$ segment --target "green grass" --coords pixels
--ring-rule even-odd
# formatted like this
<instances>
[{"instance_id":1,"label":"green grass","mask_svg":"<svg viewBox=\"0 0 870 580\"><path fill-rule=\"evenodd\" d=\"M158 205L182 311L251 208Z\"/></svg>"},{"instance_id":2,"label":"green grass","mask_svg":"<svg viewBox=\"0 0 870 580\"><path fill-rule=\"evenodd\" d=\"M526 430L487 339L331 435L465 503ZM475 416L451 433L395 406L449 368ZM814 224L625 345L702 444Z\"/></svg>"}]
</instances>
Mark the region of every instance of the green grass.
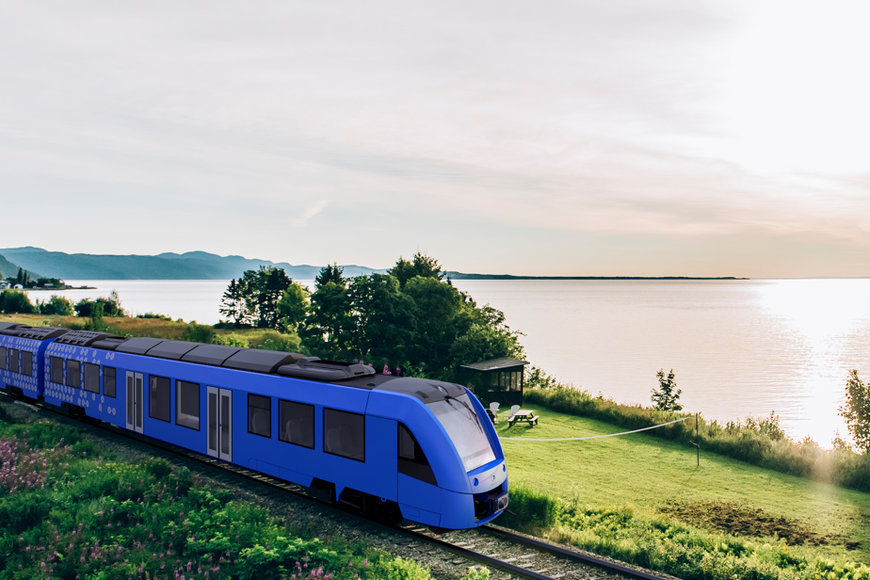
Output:
<instances>
[{"instance_id":1,"label":"green grass","mask_svg":"<svg viewBox=\"0 0 870 580\"><path fill-rule=\"evenodd\" d=\"M53 421L17 422L0 403L0 578L165 578L176 574L191 578L331 578L351 580L393 578L412 580L432 577L421 565L343 538L319 539L290 528L258 506L237 500L227 491L204 487L187 468L176 468L164 459L148 459L140 463L123 462L73 428ZM478 573L470 573L469 578L486 578Z\"/></svg>"},{"instance_id":2,"label":"green grass","mask_svg":"<svg viewBox=\"0 0 870 580\"><path fill-rule=\"evenodd\" d=\"M294 333L281 333L273 329L250 328L216 328L212 326L178 320L150 317L104 317L105 331L123 336L143 336L175 340L188 340L196 342L212 343L263 349L301 352L300 338ZM68 328L83 328L90 322L90 318L71 316L28 314L3 314L1 320L37 326L48 326Z\"/></svg>"},{"instance_id":3,"label":"green grass","mask_svg":"<svg viewBox=\"0 0 870 580\"><path fill-rule=\"evenodd\" d=\"M753 529L753 520L781 522L780 537L792 530L797 538L804 537L822 541L821 545L804 544L788 547L789 554L807 558L825 558L870 563L870 494L846 489L757 467L732 459L701 451L700 467L696 467L696 450L685 445L642 434L569 442L540 442L514 441L506 438L556 438L600 435L625 430L599 421L558 413L542 407L533 407L541 417L539 425L532 427L518 424L510 428L504 421L496 425L507 459L511 486L562 500L570 505L606 509L629 509L633 514L646 520L682 522L696 529L719 533L708 517L716 511L731 517L731 532L760 543L785 544L771 531Z\"/></svg>"}]
</instances>

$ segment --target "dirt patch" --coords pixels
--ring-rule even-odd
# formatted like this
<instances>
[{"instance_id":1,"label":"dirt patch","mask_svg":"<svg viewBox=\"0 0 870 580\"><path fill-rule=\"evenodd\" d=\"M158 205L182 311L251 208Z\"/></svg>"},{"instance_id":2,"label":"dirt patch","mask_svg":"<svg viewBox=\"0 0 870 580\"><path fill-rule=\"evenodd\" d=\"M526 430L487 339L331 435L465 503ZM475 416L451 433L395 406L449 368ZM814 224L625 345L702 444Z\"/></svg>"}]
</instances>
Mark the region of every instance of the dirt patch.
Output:
<instances>
[{"instance_id":1,"label":"dirt patch","mask_svg":"<svg viewBox=\"0 0 870 580\"><path fill-rule=\"evenodd\" d=\"M662 512L694 525L727 533L736 536L768 537L773 536L783 539L788 545L825 545L842 543L844 539L838 536L818 533L802 522L784 517L771 515L760 509L724 502L714 502L682 503L670 501L660 508Z\"/></svg>"}]
</instances>

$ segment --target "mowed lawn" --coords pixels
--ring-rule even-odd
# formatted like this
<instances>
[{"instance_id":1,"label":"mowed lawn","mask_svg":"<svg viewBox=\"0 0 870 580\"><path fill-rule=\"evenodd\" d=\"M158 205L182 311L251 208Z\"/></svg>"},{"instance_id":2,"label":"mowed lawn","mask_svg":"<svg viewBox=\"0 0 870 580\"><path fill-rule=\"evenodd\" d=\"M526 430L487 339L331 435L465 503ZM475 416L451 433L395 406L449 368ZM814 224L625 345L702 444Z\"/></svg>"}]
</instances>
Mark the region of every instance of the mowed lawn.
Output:
<instances>
[{"instance_id":1,"label":"mowed lawn","mask_svg":"<svg viewBox=\"0 0 870 580\"><path fill-rule=\"evenodd\" d=\"M534 411L541 417L537 426L522 424L510 426L501 418L496 426L506 455L511 484L592 506L629 506L657 517L666 514L703 529L717 530L709 521L711 514L721 516L717 522L745 538L757 538L757 532L748 533L759 520L788 529L809 540L802 548L821 556L835 556L870 564L870 494L841 488L760 468L701 450L700 467L696 465L696 449L641 433L600 439L565 442L539 442L508 439L585 437L620 432L624 429L598 421L562 414L537 406Z\"/></svg>"}]
</instances>

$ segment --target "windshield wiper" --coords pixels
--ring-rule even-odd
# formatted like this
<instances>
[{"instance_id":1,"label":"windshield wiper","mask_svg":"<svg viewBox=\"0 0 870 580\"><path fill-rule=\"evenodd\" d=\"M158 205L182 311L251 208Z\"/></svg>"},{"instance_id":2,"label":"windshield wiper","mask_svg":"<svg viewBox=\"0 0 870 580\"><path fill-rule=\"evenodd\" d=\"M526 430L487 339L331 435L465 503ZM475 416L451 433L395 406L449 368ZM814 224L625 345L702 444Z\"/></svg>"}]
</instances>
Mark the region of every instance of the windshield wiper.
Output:
<instances>
[{"instance_id":1,"label":"windshield wiper","mask_svg":"<svg viewBox=\"0 0 870 580\"><path fill-rule=\"evenodd\" d=\"M483 430L478 417L470 405L463 400L457 397L446 395L445 397L445 401L452 406L453 406L449 401L456 401L460 403L465 409L469 414L469 416L473 419L475 424L479 431L483 432Z\"/></svg>"}]
</instances>

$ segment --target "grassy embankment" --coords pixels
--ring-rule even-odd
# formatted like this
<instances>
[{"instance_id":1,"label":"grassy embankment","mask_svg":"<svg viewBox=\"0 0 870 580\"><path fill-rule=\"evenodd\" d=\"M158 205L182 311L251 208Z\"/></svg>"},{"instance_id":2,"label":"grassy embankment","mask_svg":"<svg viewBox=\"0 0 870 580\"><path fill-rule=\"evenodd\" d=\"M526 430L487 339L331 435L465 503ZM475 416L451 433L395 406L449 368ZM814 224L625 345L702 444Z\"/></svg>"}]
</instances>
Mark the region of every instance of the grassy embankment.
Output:
<instances>
[{"instance_id":1,"label":"grassy embankment","mask_svg":"<svg viewBox=\"0 0 870 580\"><path fill-rule=\"evenodd\" d=\"M166 317L151 316L147 317L103 317L105 331L125 336L148 336L158 338L225 344L257 348L292 351L298 351L300 347L298 336L294 334L280 333L274 330L248 328L244 329L222 328L170 319ZM81 317L32 314L2 314L0 318L4 321L21 323L33 326L48 326L70 328L84 328L90 323L90 319Z\"/></svg>"},{"instance_id":2,"label":"grassy embankment","mask_svg":"<svg viewBox=\"0 0 870 580\"><path fill-rule=\"evenodd\" d=\"M185 468L175 468L165 459L151 459L135 464L118 459L107 449L85 437L75 428L47 420L29 424L12 418L5 401L0 403L0 578L230 578L426 579L432 576L421 565L366 546L363 541L349 542L343 538L317 539L306 529L291 529L259 507L237 500L229 492L206 488ZM490 577L485 571L470 570L467 579L484 579Z\"/></svg>"},{"instance_id":3,"label":"grassy embankment","mask_svg":"<svg viewBox=\"0 0 870 580\"><path fill-rule=\"evenodd\" d=\"M512 487L511 512L500 523L540 533L595 551L687 578L870 578L870 555L870 494L781 473L702 451L700 467L696 467L696 450L686 445L643 434L570 442L525 442L506 438L563 438L614 433L625 429L595 420L562 414L539 406L533 406L542 419L536 427L497 425L509 466Z\"/></svg>"}]
</instances>

